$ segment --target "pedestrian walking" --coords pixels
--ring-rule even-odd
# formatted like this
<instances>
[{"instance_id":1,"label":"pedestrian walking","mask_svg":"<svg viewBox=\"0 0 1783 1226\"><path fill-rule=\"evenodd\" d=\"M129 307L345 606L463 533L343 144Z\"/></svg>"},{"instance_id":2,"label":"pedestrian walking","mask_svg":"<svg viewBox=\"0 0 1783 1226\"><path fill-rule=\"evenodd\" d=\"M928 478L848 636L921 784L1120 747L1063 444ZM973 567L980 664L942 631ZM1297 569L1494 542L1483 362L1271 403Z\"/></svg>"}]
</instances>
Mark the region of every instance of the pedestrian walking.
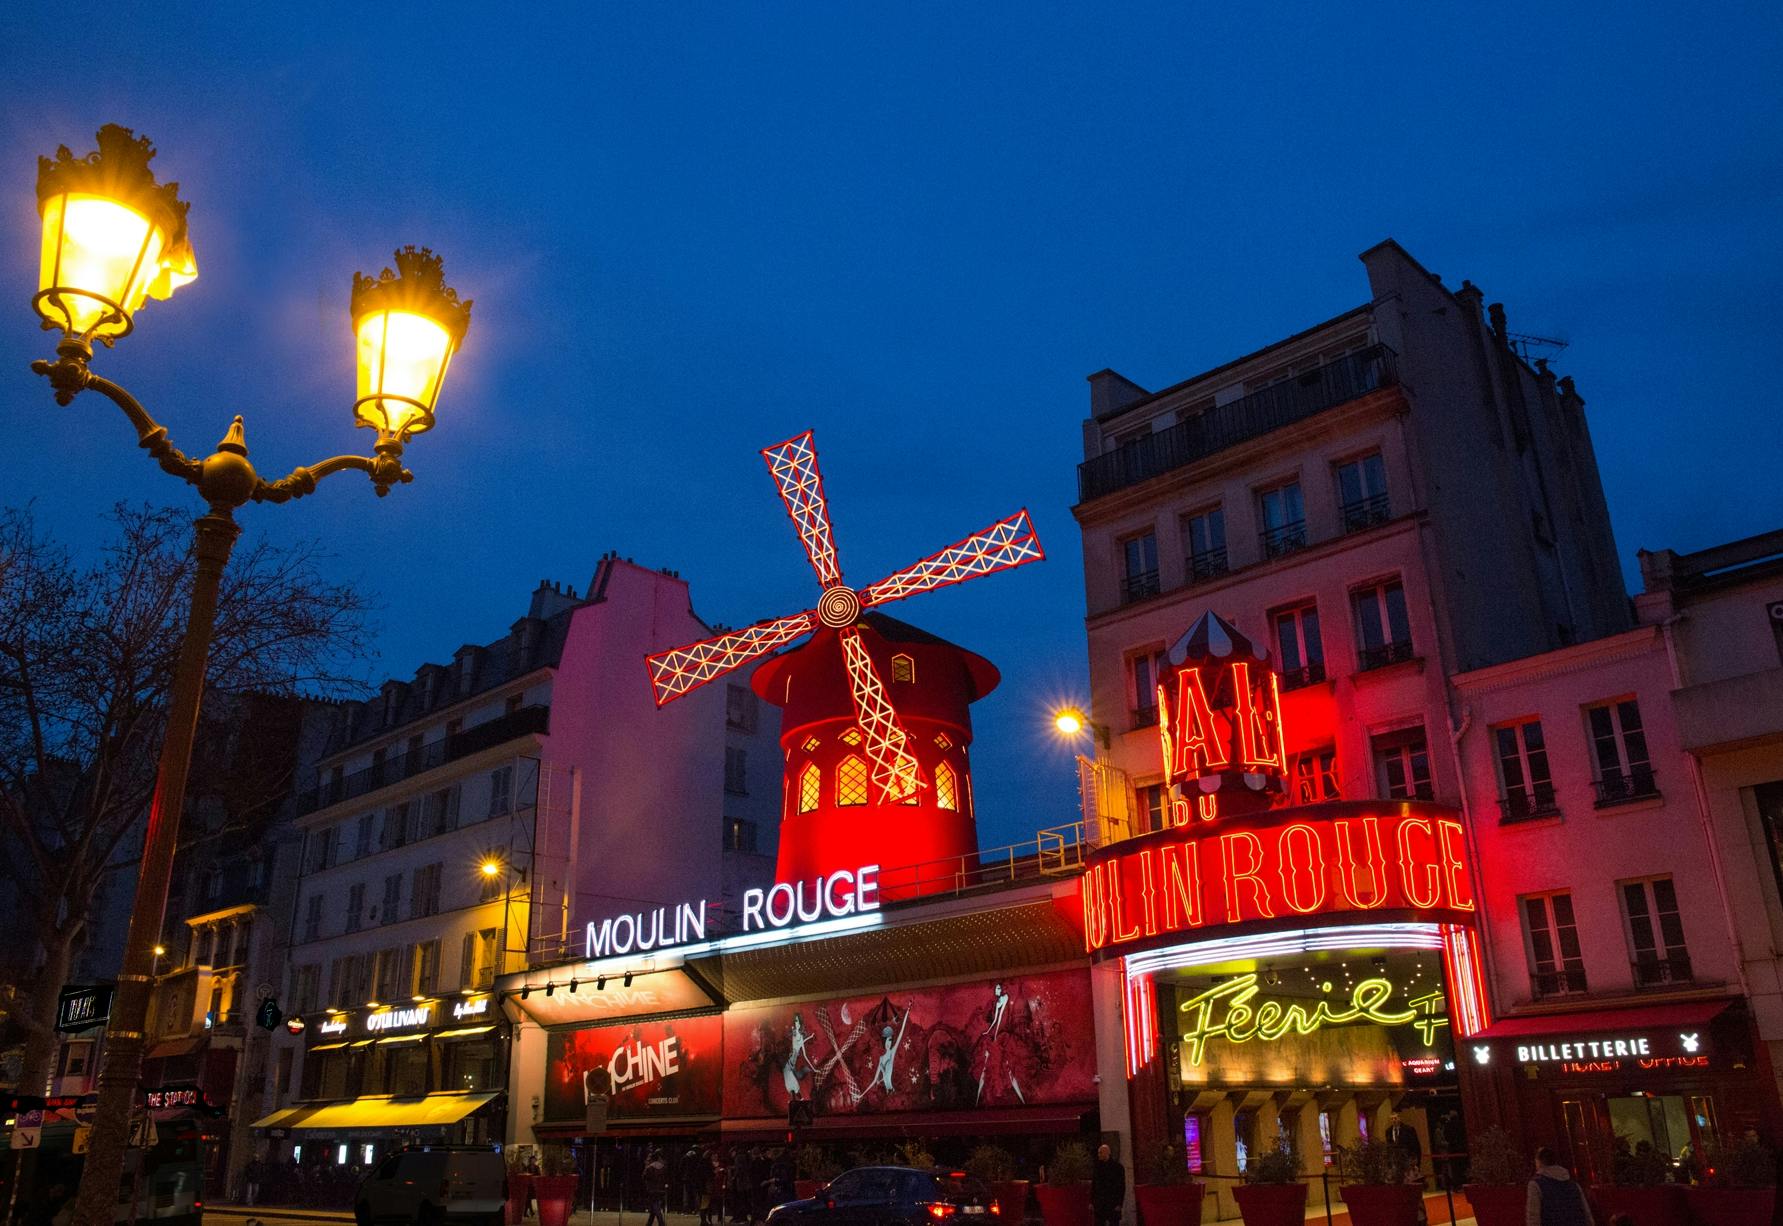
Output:
<instances>
[{"instance_id":1,"label":"pedestrian walking","mask_svg":"<svg viewBox=\"0 0 1783 1226\"><path fill-rule=\"evenodd\" d=\"M1126 1173L1122 1164L1112 1157L1111 1146L1103 1144L1098 1148L1092 1171L1091 1192L1092 1209L1096 1226L1119 1226L1123 1210L1126 1187Z\"/></svg>"},{"instance_id":2,"label":"pedestrian walking","mask_svg":"<svg viewBox=\"0 0 1783 1226\"><path fill-rule=\"evenodd\" d=\"M647 1217L644 1226L667 1226L666 1215L666 1200L668 1185L668 1167L660 1148L652 1148L643 1171L643 1185L647 1208Z\"/></svg>"},{"instance_id":3,"label":"pedestrian walking","mask_svg":"<svg viewBox=\"0 0 1783 1226\"><path fill-rule=\"evenodd\" d=\"M1566 1168L1559 1165L1554 1150L1545 1146L1538 1149L1536 1155L1536 1171L1528 1186L1525 1209L1525 1226L1593 1226L1593 1220L1585 1193Z\"/></svg>"},{"instance_id":4,"label":"pedestrian walking","mask_svg":"<svg viewBox=\"0 0 1783 1226\"><path fill-rule=\"evenodd\" d=\"M244 1187L244 1203L248 1206L254 1206L258 1200L261 1186L266 1174L265 1164L257 1156L250 1159L246 1164L243 1171Z\"/></svg>"}]
</instances>

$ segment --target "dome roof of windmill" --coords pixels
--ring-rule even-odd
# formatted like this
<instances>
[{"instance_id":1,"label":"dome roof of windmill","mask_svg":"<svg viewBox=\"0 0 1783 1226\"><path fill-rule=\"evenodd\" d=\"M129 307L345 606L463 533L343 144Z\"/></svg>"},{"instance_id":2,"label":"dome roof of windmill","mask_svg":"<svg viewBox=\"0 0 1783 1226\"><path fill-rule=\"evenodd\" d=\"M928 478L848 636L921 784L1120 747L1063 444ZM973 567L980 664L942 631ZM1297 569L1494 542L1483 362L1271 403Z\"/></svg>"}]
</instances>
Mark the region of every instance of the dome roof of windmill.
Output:
<instances>
[{"instance_id":1,"label":"dome roof of windmill","mask_svg":"<svg viewBox=\"0 0 1783 1226\"><path fill-rule=\"evenodd\" d=\"M860 618L861 638L897 710L918 717L936 703L945 708L978 700L1000 684L1000 672L989 660L918 627L871 610ZM822 707L836 706L836 716L852 710L852 701L837 631L821 627L802 643L770 657L756 668L750 681L757 695L782 707L805 706L804 698ZM891 660L898 655L910 656L915 677L908 683L895 681Z\"/></svg>"}]
</instances>

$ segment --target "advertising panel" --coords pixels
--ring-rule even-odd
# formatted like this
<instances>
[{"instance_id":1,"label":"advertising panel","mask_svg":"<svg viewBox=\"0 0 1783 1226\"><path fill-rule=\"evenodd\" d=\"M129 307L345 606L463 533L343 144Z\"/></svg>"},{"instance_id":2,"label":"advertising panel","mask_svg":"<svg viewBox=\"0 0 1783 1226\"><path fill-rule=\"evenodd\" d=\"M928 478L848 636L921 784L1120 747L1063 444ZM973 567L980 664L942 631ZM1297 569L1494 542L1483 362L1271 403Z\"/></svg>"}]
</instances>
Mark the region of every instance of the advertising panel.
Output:
<instances>
[{"instance_id":1,"label":"advertising panel","mask_svg":"<svg viewBox=\"0 0 1783 1226\"><path fill-rule=\"evenodd\" d=\"M734 1009L725 1016L724 1102L727 1117L785 1119L792 1100L809 1101L816 1116L1054 1104L1092 1104L1096 1100L1094 1043L1089 976L1081 970L1051 973L783 1005Z\"/></svg>"},{"instance_id":2,"label":"advertising panel","mask_svg":"<svg viewBox=\"0 0 1783 1226\"><path fill-rule=\"evenodd\" d=\"M586 1122L588 1098L610 1085L607 1119L616 1121L665 1117L716 1116L720 1113L720 1054L723 1028L718 1014L664 1021L641 1021L554 1031L548 1033L543 1111L545 1122Z\"/></svg>"}]
</instances>

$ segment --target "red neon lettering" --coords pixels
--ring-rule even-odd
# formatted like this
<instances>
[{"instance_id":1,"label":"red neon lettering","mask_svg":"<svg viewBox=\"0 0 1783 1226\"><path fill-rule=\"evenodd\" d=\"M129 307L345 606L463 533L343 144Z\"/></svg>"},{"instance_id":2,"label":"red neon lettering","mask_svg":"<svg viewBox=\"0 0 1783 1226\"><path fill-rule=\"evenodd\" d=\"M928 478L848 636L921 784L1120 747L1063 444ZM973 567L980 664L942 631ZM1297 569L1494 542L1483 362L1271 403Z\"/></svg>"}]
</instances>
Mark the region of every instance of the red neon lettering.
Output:
<instances>
[{"instance_id":1,"label":"red neon lettering","mask_svg":"<svg viewBox=\"0 0 1783 1226\"><path fill-rule=\"evenodd\" d=\"M1198 668L1183 668L1178 675L1178 700L1172 717L1175 754L1165 762L1167 777L1173 780L1179 775L1185 778L1196 778L1206 770L1224 768L1228 759L1214 728L1212 711Z\"/></svg>"},{"instance_id":2,"label":"red neon lettering","mask_svg":"<svg viewBox=\"0 0 1783 1226\"><path fill-rule=\"evenodd\" d=\"M1164 914L1163 922L1166 930L1175 930L1185 927L1198 927L1204 922L1197 842L1166 845L1160 849L1164 890L1163 906Z\"/></svg>"},{"instance_id":3,"label":"red neon lettering","mask_svg":"<svg viewBox=\"0 0 1783 1226\"><path fill-rule=\"evenodd\" d=\"M1178 827L1189 824L1193 810L1188 800L1180 795L1172 795L1170 802L1171 824Z\"/></svg>"},{"instance_id":4,"label":"red neon lettering","mask_svg":"<svg viewBox=\"0 0 1783 1226\"><path fill-rule=\"evenodd\" d=\"M1328 882L1317 832L1311 825L1295 824L1283 828L1278 839L1277 853L1281 861L1280 869L1286 905L1297 912L1307 914L1323 909L1328 894Z\"/></svg>"},{"instance_id":5,"label":"red neon lettering","mask_svg":"<svg viewBox=\"0 0 1783 1226\"><path fill-rule=\"evenodd\" d=\"M1267 673L1263 681L1253 685L1249 663L1240 661L1231 665L1235 693L1238 752L1242 764L1249 767L1266 768L1285 773L1286 763L1281 734L1278 684L1273 673Z\"/></svg>"},{"instance_id":6,"label":"red neon lettering","mask_svg":"<svg viewBox=\"0 0 1783 1226\"><path fill-rule=\"evenodd\" d=\"M1420 818L1405 818L1398 829L1397 842L1403 886L1408 900L1412 906L1422 908L1435 907L1440 900L1439 871L1435 863L1435 840L1430 820ZM1414 853L1411 847L1411 834L1419 830L1430 843L1428 851L1421 856ZM1421 892L1419 888L1420 877L1425 887Z\"/></svg>"},{"instance_id":7,"label":"red neon lettering","mask_svg":"<svg viewBox=\"0 0 1783 1226\"><path fill-rule=\"evenodd\" d=\"M1382 906L1388 896L1379 818L1369 817L1356 822L1340 820L1333 822L1339 866L1338 883L1340 897L1351 908L1366 910ZM1349 830L1358 824L1363 830L1363 849L1360 858ZM1365 898L1357 875L1359 870L1366 871L1370 894Z\"/></svg>"},{"instance_id":8,"label":"red neon lettering","mask_svg":"<svg viewBox=\"0 0 1783 1226\"><path fill-rule=\"evenodd\" d=\"M1138 925L1129 925L1125 912L1125 884L1122 879L1120 870L1123 860L1115 859L1107 862L1106 867L1108 879L1111 938L1114 943L1122 943L1136 939L1142 934Z\"/></svg>"},{"instance_id":9,"label":"red neon lettering","mask_svg":"<svg viewBox=\"0 0 1783 1226\"><path fill-rule=\"evenodd\" d=\"M1161 760L1167 782L1174 781L1174 772L1175 752L1171 728L1173 717L1165 685L1160 680L1156 686L1156 701L1160 717L1157 722L1160 745Z\"/></svg>"},{"instance_id":10,"label":"red neon lettering","mask_svg":"<svg viewBox=\"0 0 1783 1226\"><path fill-rule=\"evenodd\" d=\"M1217 819L1218 813L1218 794L1202 794L1197 797L1196 809L1198 818L1203 821L1213 821Z\"/></svg>"},{"instance_id":11,"label":"red neon lettering","mask_svg":"<svg viewBox=\"0 0 1783 1226\"><path fill-rule=\"evenodd\" d=\"M1139 855L1141 874L1141 889L1143 912L1142 916L1145 935L1150 936L1156 935L1158 930L1157 917L1156 892L1154 886L1153 849L1147 849Z\"/></svg>"},{"instance_id":12,"label":"red neon lettering","mask_svg":"<svg viewBox=\"0 0 1783 1226\"><path fill-rule=\"evenodd\" d=\"M1226 909L1226 923L1235 922L1247 918L1274 918L1274 912L1271 906L1267 888L1260 875L1263 858L1263 845L1257 835L1242 831L1220 836ZM1247 915L1241 910L1237 895L1239 882L1249 883L1254 904L1254 915ZM1249 866L1241 870L1236 863L1236 849L1241 843L1248 848Z\"/></svg>"},{"instance_id":13,"label":"red neon lettering","mask_svg":"<svg viewBox=\"0 0 1783 1226\"><path fill-rule=\"evenodd\" d=\"M1108 916L1104 893L1103 881L1105 865L1098 864L1090 866L1081 879L1080 893L1084 914L1086 952L1093 952L1107 943L1108 927Z\"/></svg>"},{"instance_id":14,"label":"red neon lettering","mask_svg":"<svg viewBox=\"0 0 1783 1226\"><path fill-rule=\"evenodd\" d=\"M1465 868L1465 832L1460 823L1449 819L1439 819L1436 824L1444 877L1450 906L1458 910L1474 910L1475 906Z\"/></svg>"}]
</instances>

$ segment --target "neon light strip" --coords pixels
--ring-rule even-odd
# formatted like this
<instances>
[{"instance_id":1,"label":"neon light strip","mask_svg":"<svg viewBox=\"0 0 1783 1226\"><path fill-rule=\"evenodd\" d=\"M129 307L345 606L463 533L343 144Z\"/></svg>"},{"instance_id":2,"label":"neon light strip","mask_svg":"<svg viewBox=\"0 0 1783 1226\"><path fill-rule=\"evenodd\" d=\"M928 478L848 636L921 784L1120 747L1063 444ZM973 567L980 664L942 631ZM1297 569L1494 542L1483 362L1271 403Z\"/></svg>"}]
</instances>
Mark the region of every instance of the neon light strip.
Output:
<instances>
[{"instance_id":1,"label":"neon light strip","mask_svg":"<svg viewBox=\"0 0 1783 1226\"><path fill-rule=\"evenodd\" d=\"M1480 1033L1489 1023L1486 993L1476 934L1464 925L1446 924L1442 926L1444 961L1455 1009L1456 1033L1465 1038Z\"/></svg>"},{"instance_id":2,"label":"neon light strip","mask_svg":"<svg viewBox=\"0 0 1783 1226\"><path fill-rule=\"evenodd\" d=\"M1362 947L1397 949L1440 950L1446 948L1440 925L1427 923L1405 922L1301 929L1234 937L1191 943L1125 957L1125 973L1129 979L1176 968L1245 959L1286 956L1305 952L1338 951Z\"/></svg>"},{"instance_id":3,"label":"neon light strip","mask_svg":"<svg viewBox=\"0 0 1783 1226\"><path fill-rule=\"evenodd\" d=\"M876 910L784 928L734 934L678 946L642 956L623 956L585 961L574 966L577 978L623 975L628 969L636 973L679 968L690 958L747 949L757 949L861 931L880 926L884 921L884 914ZM564 966L549 969L561 972ZM541 980L533 986L543 986Z\"/></svg>"},{"instance_id":4,"label":"neon light strip","mask_svg":"<svg viewBox=\"0 0 1783 1226\"><path fill-rule=\"evenodd\" d=\"M1147 975L1127 978L1127 996L1124 1021L1127 1075L1130 1080L1151 1063L1157 1052L1157 1038L1155 1008L1155 989L1152 981Z\"/></svg>"}]
</instances>

